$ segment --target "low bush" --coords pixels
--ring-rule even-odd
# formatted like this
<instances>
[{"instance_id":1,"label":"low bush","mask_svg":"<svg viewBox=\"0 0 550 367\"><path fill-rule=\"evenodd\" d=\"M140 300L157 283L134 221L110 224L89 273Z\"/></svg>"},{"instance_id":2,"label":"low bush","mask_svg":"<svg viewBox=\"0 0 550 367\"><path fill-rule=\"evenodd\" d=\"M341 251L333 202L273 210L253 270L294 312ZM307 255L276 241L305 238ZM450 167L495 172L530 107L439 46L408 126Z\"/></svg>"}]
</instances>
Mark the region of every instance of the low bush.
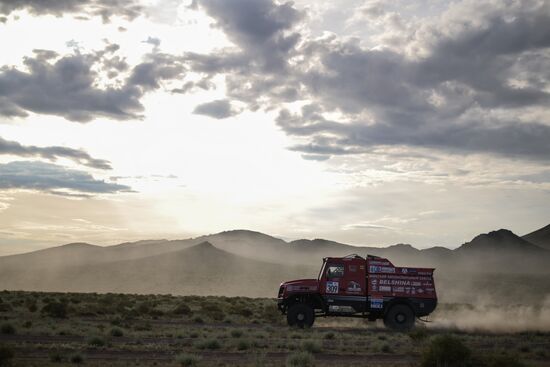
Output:
<instances>
[{"instance_id":1,"label":"low bush","mask_svg":"<svg viewBox=\"0 0 550 367\"><path fill-rule=\"evenodd\" d=\"M92 337L88 342L89 345L91 346L98 347L102 347L106 345L106 343L104 339L98 336L94 337Z\"/></svg>"},{"instance_id":2,"label":"low bush","mask_svg":"<svg viewBox=\"0 0 550 367\"><path fill-rule=\"evenodd\" d=\"M286 367L310 367L315 366L315 360L312 354L308 352L303 351L299 352L293 353L288 356L286 360Z\"/></svg>"},{"instance_id":3,"label":"low bush","mask_svg":"<svg viewBox=\"0 0 550 367\"><path fill-rule=\"evenodd\" d=\"M80 354L73 354L70 358L70 362L74 364L80 364L84 363L84 357Z\"/></svg>"},{"instance_id":4,"label":"low bush","mask_svg":"<svg viewBox=\"0 0 550 367\"><path fill-rule=\"evenodd\" d=\"M429 335L428 331L425 328L417 327L416 328L409 332L408 334L411 339L415 342L422 342L427 339Z\"/></svg>"},{"instance_id":5,"label":"low bush","mask_svg":"<svg viewBox=\"0 0 550 367\"><path fill-rule=\"evenodd\" d=\"M319 353L321 350L322 349L320 344L314 341L308 340L307 340L302 343L302 349L310 353Z\"/></svg>"},{"instance_id":6,"label":"low bush","mask_svg":"<svg viewBox=\"0 0 550 367\"><path fill-rule=\"evenodd\" d=\"M251 345L251 343L247 340L240 340L237 345L237 349L240 351L242 351L250 349Z\"/></svg>"},{"instance_id":7,"label":"low bush","mask_svg":"<svg viewBox=\"0 0 550 367\"><path fill-rule=\"evenodd\" d=\"M11 362L14 356L14 352L13 351L10 347L2 345L0 345L0 366L8 366Z\"/></svg>"},{"instance_id":8,"label":"low bush","mask_svg":"<svg viewBox=\"0 0 550 367\"><path fill-rule=\"evenodd\" d=\"M11 335L15 334L16 333L16 329L15 328L12 324L8 323L5 323L0 326L0 331L2 334Z\"/></svg>"},{"instance_id":9,"label":"low bush","mask_svg":"<svg viewBox=\"0 0 550 367\"><path fill-rule=\"evenodd\" d=\"M450 335L442 335L434 338L426 348L422 355L421 362L421 367L439 367L443 366L450 367L466 367L472 365L471 352L469 348L457 337Z\"/></svg>"},{"instance_id":10,"label":"low bush","mask_svg":"<svg viewBox=\"0 0 550 367\"><path fill-rule=\"evenodd\" d=\"M335 334L333 332L329 332L324 335L324 339L331 340L333 340L335 338Z\"/></svg>"},{"instance_id":11,"label":"low bush","mask_svg":"<svg viewBox=\"0 0 550 367\"><path fill-rule=\"evenodd\" d=\"M200 349L203 349L216 350L221 348L221 344L218 340L214 339L208 339L198 343L197 347Z\"/></svg>"},{"instance_id":12,"label":"low bush","mask_svg":"<svg viewBox=\"0 0 550 367\"><path fill-rule=\"evenodd\" d=\"M201 359L201 357L196 355L184 353L176 356L176 362L180 364L183 367L194 367L198 365Z\"/></svg>"},{"instance_id":13,"label":"low bush","mask_svg":"<svg viewBox=\"0 0 550 367\"><path fill-rule=\"evenodd\" d=\"M235 329L231 331L231 336L234 338L240 338L243 334L243 332L241 330Z\"/></svg>"},{"instance_id":14,"label":"low bush","mask_svg":"<svg viewBox=\"0 0 550 367\"><path fill-rule=\"evenodd\" d=\"M11 305L7 303L0 303L0 312L8 312L13 310L11 309L13 309Z\"/></svg>"},{"instance_id":15,"label":"low bush","mask_svg":"<svg viewBox=\"0 0 550 367\"><path fill-rule=\"evenodd\" d=\"M124 336L124 333L122 329L118 328L112 328L110 331L110 335L114 337L120 337Z\"/></svg>"},{"instance_id":16,"label":"low bush","mask_svg":"<svg viewBox=\"0 0 550 367\"><path fill-rule=\"evenodd\" d=\"M392 353L391 347L387 344L384 344L380 349L381 352L386 353Z\"/></svg>"},{"instance_id":17,"label":"low bush","mask_svg":"<svg viewBox=\"0 0 550 367\"><path fill-rule=\"evenodd\" d=\"M494 355L486 356L483 360L483 365L486 367L525 367L525 364L521 362L517 355L507 354L502 354L500 355Z\"/></svg>"},{"instance_id":18,"label":"low bush","mask_svg":"<svg viewBox=\"0 0 550 367\"><path fill-rule=\"evenodd\" d=\"M47 304L42 308L41 312L46 315L55 318L66 318L67 316L67 304L62 302L52 302Z\"/></svg>"},{"instance_id":19,"label":"low bush","mask_svg":"<svg viewBox=\"0 0 550 367\"><path fill-rule=\"evenodd\" d=\"M190 307L185 303L180 303L174 308L172 312L177 315L191 315L192 313L192 311Z\"/></svg>"},{"instance_id":20,"label":"low bush","mask_svg":"<svg viewBox=\"0 0 550 367\"><path fill-rule=\"evenodd\" d=\"M202 314L214 320L218 321L222 321L225 317L225 315L223 311L218 304L212 303L207 303L205 302L201 307L201 314Z\"/></svg>"},{"instance_id":21,"label":"low bush","mask_svg":"<svg viewBox=\"0 0 550 367\"><path fill-rule=\"evenodd\" d=\"M57 363L63 362L63 356L60 352L56 351L52 351L49 356L50 362Z\"/></svg>"}]
</instances>

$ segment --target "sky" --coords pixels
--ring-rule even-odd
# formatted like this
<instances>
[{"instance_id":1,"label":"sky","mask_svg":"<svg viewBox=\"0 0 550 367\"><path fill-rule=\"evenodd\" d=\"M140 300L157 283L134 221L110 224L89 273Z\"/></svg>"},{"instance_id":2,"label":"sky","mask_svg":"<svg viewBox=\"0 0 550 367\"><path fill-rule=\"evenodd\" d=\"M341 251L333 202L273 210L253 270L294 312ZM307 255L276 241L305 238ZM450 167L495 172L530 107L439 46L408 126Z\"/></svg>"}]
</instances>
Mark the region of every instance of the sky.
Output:
<instances>
[{"instance_id":1,"label":"sky","mask_svg":"<svg viewBox=\"0 0 550 367\"><path fill-rule=\"evenodd\" d=\"M550 1L436 1L326 0L289 2L265 0L60 0L56 1L0 0L0 178L0 255L19 253L72 242L87 242L100 245L155 238L181 239L235 229L251 229L285 239L324 238L356 245L383 246L406 242L420 248L435 246L456 247L481 233L505 227L522 236L550 223Z\"/></svg>"}]
</instances>

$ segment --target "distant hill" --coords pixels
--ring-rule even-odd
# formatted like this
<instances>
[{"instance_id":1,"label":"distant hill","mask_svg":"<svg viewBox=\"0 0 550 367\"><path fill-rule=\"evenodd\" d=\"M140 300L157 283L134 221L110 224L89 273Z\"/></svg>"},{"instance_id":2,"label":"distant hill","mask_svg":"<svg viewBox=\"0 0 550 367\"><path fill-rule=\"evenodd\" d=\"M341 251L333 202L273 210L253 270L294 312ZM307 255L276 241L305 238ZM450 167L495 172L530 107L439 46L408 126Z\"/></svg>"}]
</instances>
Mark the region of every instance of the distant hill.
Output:
<instances>
[{"instance_id":1,"label":"distant hill","mask_svg":"<svg viewBox=\"0 0 550 367\"><path fill-rule=\"evenodd\" d=\"M298 278L316 277L323 257L348 255L354 253L364 256L368 254L387 257L397 266L435 267L438 284L443 284L440 294L447 298L466 296L477 279L502 279L498 277L488 278L489 274L523 275L527 274L546 277L549 272L550 251L529 242L528 238L543 240L548 231L547 227L521 238L508 230L502 229L477 236L454 251L440 246L419 250L407 243L384 247L353 246L324 239L303 239L289 242L258 232L243 230L229 231L182 240L149 240L123 243L119 245L103 247L84 243L74 243L19 255L0 257L0 289L59 291L120 292L151 293L244 295L249 296L272 296L281 281ZM503 289L503 284L496 284L494 288ZM506 288L499 293L507 294Z\"/></svg>"},{"instance_id":2,"label":"distant hill","mask_svg":"<svg viewBox=\"0 0 550 367\"><path fill-rule=\"evenodd\" d=\"M522 238L536 245L546 249L550 251L550 224L542 228L533 232L523 236Z\"/></svg>"},{"instance_id":3,"label":"distant hill","mask_svg":"<svg viewBox=\"0 0 550 367\"><path fill-rule=\"evenodd\" d=\"M459 252L473 251L478 252L489 252L493 253L500 252L509 252L525 254L532 253L540 254L546 251L506 229L501 229L499 230L476 236L473 240L460 246L457 250Z\"/></svg>"},{"instance_id":4,"label":"distant hill","mask_svg":"<svg viewBox=\"0 0 550 367\"><path fill-rule=\"evenodd\" d=\"M48 291L141 293L169 293L173 294L222 295L264 296L270 294L274 296L281 281L281 275L300 278L312 272L306 267L282 267L278 265L244 258L219 249L207 241L182 250L136 259L76 266L70 265L44 271L29 271L21 276L0 277L0 288Z\"/></svg>"}]
</instances>

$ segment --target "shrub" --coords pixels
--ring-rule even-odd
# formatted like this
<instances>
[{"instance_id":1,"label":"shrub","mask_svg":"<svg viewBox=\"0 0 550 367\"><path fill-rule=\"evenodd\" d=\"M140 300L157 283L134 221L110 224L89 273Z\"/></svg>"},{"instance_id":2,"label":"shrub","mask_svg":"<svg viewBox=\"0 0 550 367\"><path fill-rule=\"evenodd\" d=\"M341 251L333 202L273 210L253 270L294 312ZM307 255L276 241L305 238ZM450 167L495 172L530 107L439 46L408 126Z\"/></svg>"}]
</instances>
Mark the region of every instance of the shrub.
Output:
<instances>
[{"instance_id":1,"label":"shrub","mask_svg":"<svg viewBox=\"0 0 550 367\"><path fill-rule=\"evenodd\" d=\"M75 354L70 357L70 359L71 363L76 364L80 364L84 363L84 359L82 355L80 354Z\"/></svg>"},{"instance_id":2,"label":"shrub","mask_svg":"<svg viewBox=\"0 0 550 367\"><path fill-rule=\"evenodd\" d=\"M12 307L9 303L0 303L0 312L7 312L12 311L13 308Z\"/></svg>"},{"instance_id":3,"label":"shrub","mask_svg":"<svg viewBox=\"0 0 550 367\"><path fill-rule=\"evenodd\" d=\"M32 321L28 320L24 322L23 325L24 328L28 328L32 327L33 324Z\"/></svg>"},{"instance_id":4,"label":"shrub","mask_svg":"<svg viewBox=\"0 0 550 367\"><path fill-rule=\"evenodd\" d=\"M124 333L122 329L118 328L112 328L110 331L110 335L114 337L120 337L124 336Z\"/></svg>"},{"instance_id":5,"label":"shrub","mask_svg":"<svg viewBox=\"0 0 550 367\"><path fill-rule=\"evenodd\" d=\"M434 338L424 352L422 356L421 363L421 367L438 367L442 366L451 367L460 367L469 366L471 363L471 353L468 347L467 348L459 338L449 335L442 335Z\"/></svg>"},{"instance_id":6,"label":"shrub","mask_svg":"<svg viewBox=\"0 0 550 367\"><path fill-rule=\"evenodd\" d=\"M204 320L200 317L198 316L193 319L193 320L195 323L202 324L204 323Z\"/></svg>"},{"instance_id":7,"label":"shrub","mask_svg":"<svg viewBox=\"0 0 550 367\"><path fill-rule=\"evenodd\" d=\"M96 336L97 337L92 337L88 342L89 345L97 347L102 347L106 345L106 343L104 339L100 337Z\"/></svg>"},{"instance_id":8,"label":"shrub","mask_svg":"<svg viewBox=\"0 0 550 367\"><path fill-rule=\"evenodd\" d=\"M315 365L315 360L312 354L302 351L303 352L298 352L290 354L287 358L286 361L286 366L289 367L311 367Z\"/></svg>"},{"instance_id":9,"label":"shrub","mask_svg":"<svg viewBox=\"0 0 550 367\"><path fill-rule=\"evenodd\" d=\"M223 311L220 307L220 306L214 303L206 303L201 306L201 313L214 320L219 321L223 320L225 316L224 312Z\"/></svg>"},{"instance_id":10,"label":"shrub","mask_svg":"<svg viewBox=\"0 0 550 367\"><path fill-rule=\"evenodd\" d=\"M16 333L15 327L11 324L7 323L5 323L0 326L0 331L3 335L4 334L12 335Z\"/></svg>"},{"instance_id":11,"label":"shrub","mask_svg":"<svg viewBox=\"0 0 550 367\"><path fill-rule=\"evenodd\" d=\"M386 353L391 353L392 351L389 345L388 344L384 344L381 348L381 352Z\"/></svg>"},{"instance_id":12,"label":"shrub","mask_svg":"<svg viewBox=\"0 0 550 367\"><path fill-rule=\"evenodd\" d=\"M51 362L55 363L59 363L63 361L63 357L61 353L57 351L54 351L50 353L49 358Z\"/></svg>"},{"instance_id":13,"label":"shrub","mask_svg":"<svg viewBox=\"0 0 550 367\"><path fill-rule=\"evenodd\" d=\"M505 355L492 355L486 358L484 362L486 367L526 367L519 359L517 355L503 354Z\"/></svg>"},{"instance_id":14,"label":"shrub","mask_svg":"<svg viewBox=\"0 0 550 367\"><path fill-rule=\"evenodd\" d=\"M249 341L245 340L240 340L237 345L237 349L240 351L246 350L250 348L251 346Z\"/></svg>"},{"instance_id":15,"label":"shrub","mask_svg":"<svg viewBox=\"0 0 550 367\"><path fill-rule=\"evenodd\" d=\"M215 339L208 339L199 343L198 346L199 349L203 349L216 350L221 348L221 345L219 341Z\"/></svg>"},{"instance_id":16,"label":"shrub","mask_svg":"<svg viewBox=\"0 0 550 367\"><path fill-rule=\"evenodd\" d=\"M42 308L41 312L51 317L56 318L66 318L67 314L67 307L66 303L58 302L52 302L47 304Z\"/></svg>"},{"instance_id":17,"label":"shrub","mask_svg":"<svg viewBox=\"0 0 550 367\"><path fill-rule=\"evenodd\" d=\"M183 367L192 367L197 366L201 359L201 358L202 357L191 354L184 353L176 356L176 362L180 364Z\"/></svg>"},{"instance_id":18,"label":"shrub","mask_svg":"<svg viewBox=\"0 0 550 367\"><path fill-rule=\"evenodd\" d=\"M243 334L243 332L241 330L235 329L231 331L231 336L234 338L238 338L242 336Z\"/></svg>"},{"instance_id":19,"label":"shrub","mask_svg":"<svg viewBox=\"0 0 550 367\"><path fill-rule=\"evenodd\" d=\"M0 346L0 366L8 366L11 362L14 356L14 353L12 349L7 346L1 345Z\"/></svg>"},{"instance_id":20,"label":"shrub","mask_svg":"<svg viewBox=\"0 0 550 367\"><path fill-rule=\"evenodd\" d=\"M319 343L309 340L302 342L302 349L310 353L318 353L321 351L321 347Z\"/></svg>"},{"instance_id":21,"label":"shrub","mask_svg":"<svg viewBox=\"0 0 550 367\"><path fill-rule=\"evenodd\" d=\"M425 340L428 336L429 335L427 330L424 328L423 328L418 327L409 332L409 337L415 342L421 342Z\"/></svg>"},{"instance_id":22,"label":"shrub","mask_svg":"<svg viewBox=\"0 0 550 367\"><path fill-rule=\"evenodd\" d=\"M324 339L331 340L333 340L335 338L335 334L333 332L329 332L324 335Z\"/></svg>"},{"instance_id":23,"label":"shrub","mask_svg":"<svg viewBox=\"0 0 550 367\"><path fill-rule=\"evenodd\" d=\"M27 309L28 307L29 312L33 313L37 311L38 307L37 306L36 301L32 302L27 304Z\"/></svg>"},{"instance_id":24,"label":"shrub","mask_svg":"<svg viewBox=\"0 0 550 367\"><path fill-rule=\"evenodd\" d=\"M180 303L180 304L176 306L172 312L177 315L191 315L192 313L192 311L189 306L185 303Z\"/></svg>"}]
</instances>

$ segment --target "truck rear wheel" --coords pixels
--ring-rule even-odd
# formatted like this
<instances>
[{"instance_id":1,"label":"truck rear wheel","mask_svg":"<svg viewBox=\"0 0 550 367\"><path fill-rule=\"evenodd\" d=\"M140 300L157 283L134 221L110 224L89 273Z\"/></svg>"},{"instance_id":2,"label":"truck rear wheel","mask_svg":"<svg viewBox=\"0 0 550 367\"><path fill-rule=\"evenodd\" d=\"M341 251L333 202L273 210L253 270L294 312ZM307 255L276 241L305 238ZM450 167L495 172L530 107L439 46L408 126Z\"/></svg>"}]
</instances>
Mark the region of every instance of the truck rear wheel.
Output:
<instances>
[{"instance_id":1,"label":"truck rear wheel","mask_svg":"<svg viewBox=\"0 0 550 367\"><path fill-rule=\"evenodd\" d=\"M289 326L297 326L300 328L308 328L312 326L314 322L315 318L315 314L313 309L309 305L300 303L290 306L287 312L287 322Z\"/></svg>"},{"instance_id":2,"label":"truck rear wheel","mask_svg":"<svg viewBox=\"0 0 550 367\"><path fill-rule=\"evenodd\" d=\"M400 331L405 331L410 330L414 326L415 320L415 316L413 310L409 306L402 304L398 304L391 307L386 314L384 318L384 322L385 326L393 330Z\"/></svg>"}]
</instances>

